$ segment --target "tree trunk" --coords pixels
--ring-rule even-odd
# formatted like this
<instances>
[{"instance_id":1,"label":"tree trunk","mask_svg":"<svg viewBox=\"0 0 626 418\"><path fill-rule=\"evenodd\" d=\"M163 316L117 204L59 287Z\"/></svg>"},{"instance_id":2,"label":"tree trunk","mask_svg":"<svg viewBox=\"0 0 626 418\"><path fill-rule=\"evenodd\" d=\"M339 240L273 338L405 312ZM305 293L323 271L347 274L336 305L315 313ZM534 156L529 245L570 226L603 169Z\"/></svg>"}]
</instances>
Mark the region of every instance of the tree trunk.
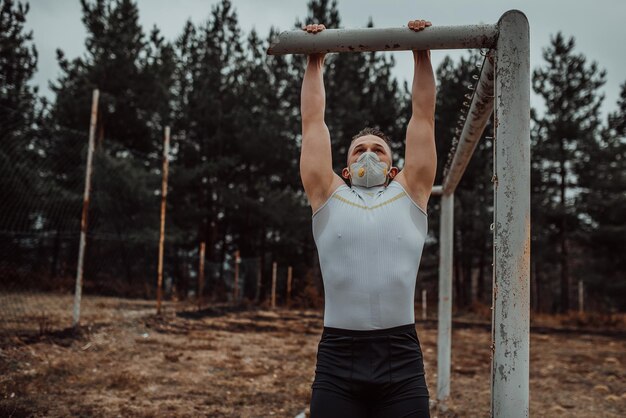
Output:
<instances>
[{"instance_id":1,"label":"tree trunk","mask_svg":"<svg viewBox=\"0 0 626 418\"><path fill-rule=\"evenodd\" d=\"M569 278L568 257L566 221L566 203L565 199L566 183L565 161L564 154L564 141L562 138L560 142L561 148L560 173L561 180L560 187L560 203L561 209L559 239L560 245L561 289L561 293L560 297L561 305L561 312L565 313L569 311L569 291L570 287Z\"/></svg>"}]
</instances>

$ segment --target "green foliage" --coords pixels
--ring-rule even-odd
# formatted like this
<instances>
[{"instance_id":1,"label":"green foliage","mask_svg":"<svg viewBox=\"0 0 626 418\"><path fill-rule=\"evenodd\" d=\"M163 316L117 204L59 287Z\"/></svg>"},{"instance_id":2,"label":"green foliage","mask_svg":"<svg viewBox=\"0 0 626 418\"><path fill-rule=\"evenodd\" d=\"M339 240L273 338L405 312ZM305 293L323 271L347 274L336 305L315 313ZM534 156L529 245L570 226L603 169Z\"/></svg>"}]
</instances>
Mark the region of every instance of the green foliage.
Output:
<instances>
[{"instance_id":1,"label":"green foliage","mask_svg":"<svg viewBox=\"0 0 626 418\"><path fill-rule=\"evenodd\" d=\"M587 157L581 165L585 168L580 171L578 183L582 192L577 196L576 205L581 213L581 229L577 237L583 244L586 257L579 276L585 283L589 292L597 299L602 301L601 309L626 309L626 284L623 279L626 274L626 261L622 254L626 244L626 175L626 82L621 87L621 93L616 112L609 114L607 124L602 133L586 144Z\"/></svg>"},{"instance_id":2,"label":"green foliage","mask_svg":"<svg viewBox=\"0 0 626 418\"><path fill-rule=\"evenodd\" d=\"M164 126L172 127L165 234L165 275L181 292L193 288L200 242L206 242L206 256L216 274L225 277L224 265L238 249L244 258L260 258L263 264L262 297L268 292L271 262L294 266L294 277L302 279L301 303L319 306L321 286L311 226L311 213L299 177L300 131L300 91L306 60L305 56L267 56L265 50L279 32L273 27L265 38L255 31L242 32L232 1L223 0L213 6L202 24L186 23L178 37L169 43L155 26L146 33L140 24L137 4L132 0L81 0L87 53L70 59L59 49L60 77L51 84L56 99L47 105L28 84L36 70L37 56L31 33L23 31L28 6L4 0L0 9L0 195L1 245L15 269L47 269L52 277L74 274L83 195L92 91L96 87L100 93L89 217L86 277L111 280L111 284L93 289L113 289L119 278L136 291L137 284L155 283L160 214ZM582 278L599 307L623 309L625 264L619 250L625 247L626 131L626 83L616 110L605 123L599 116L605 74L574 50L574 42L558 33L544 52L545 63L533 72L533 88L545 102L545 112L532 111L532 270L536 307L568 309L572 280ZM324 71L327 100L326 120L331 133L334 169L344 168L351 137L366 126L377 127L391 137L395 163L402 168L406 125L411 112L410 89L393 78L393 57L380 53L328 54ZM492 177L492 126L488 124L455 195L455 299L460 306L471 304L472 279L478 277L478 299L490 301L493 203ZM436 184L440 184L454 137L460 136L459 122L483 57L476 51L456 61L446 57L437 70L438 87L436 121L438 168ZM303 21L295 20L296 29L307 23L324 23L329 29L342 26L336 0L310 0ZM419 280L436 283L437 246L425 248ZM429 212L431 242L438 240L438 198L433 198Z\"/></svg>"},{"instance_id":3,"label":"green foliage","mask_svg":"<svg viewBox=\"0 0 626 418\"><path fill-rule=\"evenodd\" d=\"M555 289L553 277L560 276L560 300L557 306L564 312L570 309L571 278L570 268L581 271L577 265L581 259L575 256L581 251L580 240L576 239L582 216L580 208L575 202L578 179L588 168L590 147L596 140L600 124L599 109L604 96L598 94L598 89L605 83L605 72L598 70L596 62L588 65L583 55L574 53L574 39L565 40L559 32L551 41L551 45L544 49L543 56L546 64L533 72L532 82L534 91L544 99L546 110L539 116L535 110L531 115L535 123L532 132L532 193L533 247L531 251L535 254L535 272L538 284L551 292Z\"/></svg>"}]
</instances>

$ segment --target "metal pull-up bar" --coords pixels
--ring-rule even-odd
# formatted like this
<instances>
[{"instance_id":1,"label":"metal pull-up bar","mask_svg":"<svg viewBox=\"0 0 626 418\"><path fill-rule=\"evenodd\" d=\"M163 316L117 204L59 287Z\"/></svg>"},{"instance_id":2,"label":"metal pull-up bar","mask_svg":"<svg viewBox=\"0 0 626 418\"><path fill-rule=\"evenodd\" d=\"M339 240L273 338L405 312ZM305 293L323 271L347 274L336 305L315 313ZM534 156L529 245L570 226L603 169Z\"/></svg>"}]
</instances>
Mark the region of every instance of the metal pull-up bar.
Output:
<instances>
[{"instance_id":1,"label":"metal pull-up bar","mask_svg":"<svg viewBox=\"0 0 626 418\"><path fill-rule=\"evenodd\" d=\"M314 35L302 30L295 30L283 32L279 35L278 40L271 45L267 52L271 55L327 53L334 52L361 52L415 50L493 48L496 43L498 32L497 25L483 24L481 25L455 26L435 26L429 27L417 33L407 27L393 28L328 29Z\"/></svg>"}]
</instances>

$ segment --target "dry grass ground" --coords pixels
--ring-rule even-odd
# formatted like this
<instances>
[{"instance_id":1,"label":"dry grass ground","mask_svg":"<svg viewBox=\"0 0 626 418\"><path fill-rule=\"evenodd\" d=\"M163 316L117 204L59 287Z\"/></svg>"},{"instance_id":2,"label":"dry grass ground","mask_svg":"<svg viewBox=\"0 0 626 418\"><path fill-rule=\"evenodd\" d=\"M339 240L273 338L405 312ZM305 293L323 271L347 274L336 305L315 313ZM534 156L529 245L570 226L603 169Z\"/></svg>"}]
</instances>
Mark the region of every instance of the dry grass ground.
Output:
<instances>
[{"instance_id":1,"label":"dry grass ground","mask_svg":"<svg viewBox=\"0 0 626 418\"><path fill-rule=\"evenodd\" d=\"M26 325L3 320L5 331L0 341L0 416L181 417L293 417L308 407L314 375L316 350L322 328L322 312L313 310L277 310L215 306L199 312L193 307L166 302L163 317L154 316L154 302L87 296L83 305L81 333L55 331L70 321L71 297L46 295L32 301L40 306L60 306L59 310L49 310L30 320L37 335L42 328L43 335L15 337L14 330ZM599 335L588 332L543 332L531 334L531 415L538 417L626 417L626 341L623 334ZM433 409L432 416L449 417L488 416L490 399L489 364L490 333L487 326L466 324L454 326L451 399L445 412ZM436 387L436 323L429 321L417 323L417 331L424 351L426 372L432 400Z\"/></svg>"}]
</instances>

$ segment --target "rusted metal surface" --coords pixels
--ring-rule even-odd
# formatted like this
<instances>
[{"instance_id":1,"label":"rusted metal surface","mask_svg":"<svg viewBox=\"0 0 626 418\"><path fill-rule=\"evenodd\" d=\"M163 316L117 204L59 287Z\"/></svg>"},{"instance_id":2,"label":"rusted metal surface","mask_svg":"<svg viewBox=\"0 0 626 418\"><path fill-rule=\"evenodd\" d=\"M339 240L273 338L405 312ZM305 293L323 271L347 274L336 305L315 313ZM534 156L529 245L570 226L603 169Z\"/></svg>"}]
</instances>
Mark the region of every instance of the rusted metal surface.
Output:
<instances>
[{"instance_id":1,"label":"rusted metal surface","mask_svg":"<svg viewBox=\"0 0 626 418\"><path fill-rule=\"evenodd\" d=\"M453 26L431 26L417 33L407 27L391 28L328 29L316 34L311 34L301 30L295 30L283 32L279 35L278 40L268 48L267 53L271 55L294 54L304 54L338 52L395 51L406 50L492 48L495 44L497 37L497 25L481 24L483 25Z\"/></svg>"},{"instance_id":2,"label":"rusted metal surface","mask_svg":"<svg viewBox=\"0 0 626 418\"><path fill-rule=\"evenodd\" d=\"M166 206L167 194L168 173L169 161L168 157L169 153L170 137L170 126L165 127L164 137L163 158L163 169L161 197L160 226L158 261L157 306L157 314L161 314L162 287L163 283L163 259L164 247L165 225Z\"/></svg>"},{"instance_id":3,"label":"rusted metal surface","mask_svg":"<svg viewBox=\"0 0 626 418\"><path fill-rule=\"evenodd\" d=\"M448 172L446 173L443 184L443 194L453 193L459 183L492 113L493 109L494 87L494 78L493 51L489 51L486 56L483 63L480 76L471 99L471 103L469 109L462 131L460 135L458 144Z\"/></svg>"},{"instance_id":4,"label":"rusted metal surface","mask_svg":"<svg viewBox=\"0 0 626 418\"><path fill-rule=\"evenodd\" d=\"M73 317L72 326L75 327L79 325L80 319L80 309L82 293L82 287L84 267L84 259L86 244L86 236L88 228L88 213L90 196L93 156L95 145L95 135L97 124L97 117L99 97L99 89L94 89L92 95L92 104L91 108L89 136L84 193L83 205L81 219L81 227L78 258L73 311Z\"/></svg>"},{"instance_id":5,"label":"rusted metal surface","mask_svg":"<svg viewBox=\"0 0 626 418\"><path fill-rule=\"evenodd\" d=\"M452 294L453 250L454 210L454 194L443 194L441 202L440 241L439 274L438 322L437 363L437 400L442 403L450 396L451 338Z\"/></svg>"},{"instance_id":6,"label":"rusted metal surface","mask_svg":"<svg viewBox=\"0 0 626 418\"><path fill-rule=\"evenodd\" d=\"M493 307L493 338L494 350L492 364L492 417L527 417L529 413L529 377L530 227L530 73L529 46L529 26L525 15L518 11L509 11L503 15L499 22L499 36L496 55L495 108L496 113L494 159L495 178L494 185L494 286Z\"/></svg>"}]
</instances>

